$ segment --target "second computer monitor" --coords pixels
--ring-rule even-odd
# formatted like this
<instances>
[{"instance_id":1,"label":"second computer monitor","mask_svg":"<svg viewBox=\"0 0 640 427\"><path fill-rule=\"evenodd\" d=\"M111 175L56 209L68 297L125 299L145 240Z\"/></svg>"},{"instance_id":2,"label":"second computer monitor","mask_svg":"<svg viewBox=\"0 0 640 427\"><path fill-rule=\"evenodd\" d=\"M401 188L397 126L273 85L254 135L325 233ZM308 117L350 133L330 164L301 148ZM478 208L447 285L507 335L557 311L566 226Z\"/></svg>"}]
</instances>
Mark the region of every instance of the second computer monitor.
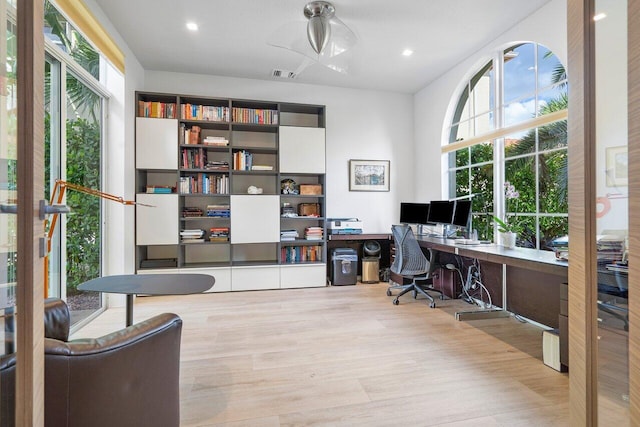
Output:
<instances>
[{"instance_id":1,"label":"second computer monitor","mask_svg":"<svg viewBox=\"0 0 640 427\"><path fill-rule=\"evenodd\" d=\"M430 206L428 218L428 223L451 224L453 218L455 203L454 201L431 201Z\"/></svg>"},{"instance_id":2,"label":"second computer monitor","mask_svg":"<svg viewBox=\"0 0 640 427\"><path fill-rule=\"evenodd\" d=\"M452 224L459 227L468 227L471 213L471 200L459 200L455 202L455 207L453 217Z\"/></svg>"}]
</instances>

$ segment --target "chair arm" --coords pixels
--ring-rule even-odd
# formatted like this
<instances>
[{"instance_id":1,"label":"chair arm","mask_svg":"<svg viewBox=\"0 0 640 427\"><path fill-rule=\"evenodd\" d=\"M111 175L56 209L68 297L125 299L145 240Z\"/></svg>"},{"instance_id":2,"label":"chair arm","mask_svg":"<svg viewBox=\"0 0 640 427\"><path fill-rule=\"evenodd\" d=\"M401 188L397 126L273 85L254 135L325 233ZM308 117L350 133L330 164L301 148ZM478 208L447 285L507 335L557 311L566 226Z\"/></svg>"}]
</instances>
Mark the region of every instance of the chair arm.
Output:
<instances>
[{"instance_id":1,"label":"chair arm","mask_svg":"<svg viewBox=\"0 0 640 427\"><path fill-rule=\"evenodd\" d=\"M46 425L85 426L179 426L179 385L180 341L182 321L176 314L165 313L119 331L94 339L82 339L65 342L49 339L45 339L45 407Z\"/></svg>"}]
</instances>

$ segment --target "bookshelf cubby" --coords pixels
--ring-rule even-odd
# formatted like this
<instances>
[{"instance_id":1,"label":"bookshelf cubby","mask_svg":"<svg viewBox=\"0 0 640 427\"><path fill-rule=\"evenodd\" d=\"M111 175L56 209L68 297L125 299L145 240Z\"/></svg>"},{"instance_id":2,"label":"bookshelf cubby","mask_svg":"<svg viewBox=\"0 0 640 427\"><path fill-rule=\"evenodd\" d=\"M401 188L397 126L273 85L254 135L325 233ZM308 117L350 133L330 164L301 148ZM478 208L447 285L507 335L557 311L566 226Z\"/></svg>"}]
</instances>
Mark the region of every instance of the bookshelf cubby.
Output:
<instances>
[{"instance_id":1,"label":"bookshelf cubby","mask_svg":"<svg viewBox=\"0 0 640 427\"><path fill-rule=\"evenodd\" d=\"M171 271L212 274L217 280L211 291L224 291L319 286L325 286L327 257L325 219L325 106L146 92L136 92L136 198L149 206L136 206L136 268L138 273ZM281 183L284 179L322 189L312 194L282 194ZM313 215L297 215L300 204L314 204ZM299 238L281 241L281 231L295 230ZM282 216L282 206L294 206L296 215Z\"/></svg>"}]
</instances>

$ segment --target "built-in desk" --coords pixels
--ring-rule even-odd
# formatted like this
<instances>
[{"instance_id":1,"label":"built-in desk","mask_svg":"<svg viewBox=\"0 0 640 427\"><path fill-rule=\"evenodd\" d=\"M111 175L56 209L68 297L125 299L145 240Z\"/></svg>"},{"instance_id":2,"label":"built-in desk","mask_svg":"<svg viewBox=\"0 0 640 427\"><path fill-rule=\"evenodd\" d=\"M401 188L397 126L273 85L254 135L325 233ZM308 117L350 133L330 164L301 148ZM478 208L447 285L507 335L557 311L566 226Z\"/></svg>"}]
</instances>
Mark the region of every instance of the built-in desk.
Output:
<instances>
[{"instance_id":1,"label":"built-in desk","mask_svg":"<svg viewBox=\"0 0 640 427\"><path fill-rule=\"evenodd\" d=\"M465 258L478 259L480 263L483 281L491 296L494 305L508 311L525 317L552 328L558 328L558 316L560 312L560 285L567 282L568 272L567 263L557 260L553 252L522 248L509 249L495 244L487 244L471 245L457 244L455 240L420 236L416 236L422 248L434 249L440 251L442 256L441 263L445 263L447 258L443 254L454 254Z\"/></svg>"}]
</instances>

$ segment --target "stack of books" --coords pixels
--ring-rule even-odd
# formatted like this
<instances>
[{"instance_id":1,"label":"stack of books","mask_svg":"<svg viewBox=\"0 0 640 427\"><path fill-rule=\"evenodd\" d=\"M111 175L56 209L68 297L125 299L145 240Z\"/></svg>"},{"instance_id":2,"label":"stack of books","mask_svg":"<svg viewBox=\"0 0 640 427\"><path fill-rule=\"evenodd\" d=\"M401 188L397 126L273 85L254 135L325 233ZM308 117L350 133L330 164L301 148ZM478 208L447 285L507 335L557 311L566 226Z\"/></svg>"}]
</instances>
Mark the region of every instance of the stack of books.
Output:
<instances>
[{"instance_id":1,"label":"stack of books","mask_svg":"<svg viewBox=\"0 0 640 427\"><path fill-rule=\"evenodd\" d=\"M281 241L295 241L299 236L298 231L293 229L289 230L281 230L280 234L281 238Z\"/></svg>"},{"instance_id":2,"label":"stack of books","mask_svg":"<svg viewBox=\"0 0 640 427\"><path fill-rule=\"evenodd\" d=\"M184 207L182 210L182 216L185 217L200 217L204 214L203 213L202 209L195 207Z\"/></svg>"},{"instance_id":3,"label":"stack of books","mask_svg":"<svg viewBox=\"0 0 640 427\"><path fill-rule=\"evenodd\" d=\"M185 229L180 232L181 239L182 243L197 243L204 242L204 230L198 229Z\"/></svg>"},{"instance_id":4,"label":"stack of books","mask_svg":"<svg viewBox=\"0 0 640 427\"><path fill-rule=\"evenodd\" d=\"M228 146L229 142L227 138L220 136L207 136L203 139L202 143L205 145L218 146Z\"/></svg>"},{"instance_id":5,"label":"stack of books","mask_svg":"<svg viewBox=\"0 0 640 427\"><path fill-rule=\"evenodd\" d=\"M207 206L207 217L230 218L230 209L229 205L225 204L212 204Z\"/></svg>"},{"instance_id":6,"label":"stack of books","mask_svg":"<svg viewBox=\"0 0 640 427\"><path fill-rule=\"evenodd\" d=\"M597 253L598 265L600 266L617 262L622 261L625 248L625 242L624 237L609 235L605 235L597 237Z\"/></svg>"},{"instance_id":7,"label":"stack of books","mask_svg":"<svg viewBox=\"0 0 640 427\"><path fill-rule=\"evenodd\" d=\"M162 186L148 185L144 188L146 189L146 193L153 194L169 194L174 192L175 188L170 186Z\"/></svg>"},{"instance_id":8,"label":"stack of books","mask_svg":"<svg viewBox=\"0 0 640 427\"><path fill-rule=\"evenodd\" d=\"M229 163L226 161L221 161L211 160L206 162L206 164L204 168L207 170L222 171L228 171L229 169Z\"/></svg>"},{"instance_id":9,"label":"stack of books","mask_svg":"<svg viewBox=\"0 0 640 427\"><path fill-rule=\"evenodd\" d=\"M251 168L251 170L260 171L271 171L273 170L273 166L267 165L252 165Z\"/></svg>"},{"instance_id":10,"label":"stack of books","mask_svg":"<svg viewBox=\"0 0 640 427\"><path fill-rule=\"evenodd\" d=\"M615 263L610 264L606 264L606 269L610 271L619 272L628 274L629 267L627 262L620 261Z\"/></svg>"},{"instance_id":11,"label":"stack of books","mask_svg":"<svg viewBox=\"0 0 640 427\"><path fill-rule=\"evenodd\" d=\"M305 239L308 240L322 240L323 238L323 228L321 227L315 226L305 227Z\"/></svg>"},{"instance_id":12,"label":"stack of books","mask_svg":"<svg viewBox=\"0 0 640 427\"><path fill-rule=\"evenodd\" d=\"M229 240L229 228L227 227L211 227L210 229L210 233L209 238L210 242L228 242Z\"/></svg>"}]
</instances>

